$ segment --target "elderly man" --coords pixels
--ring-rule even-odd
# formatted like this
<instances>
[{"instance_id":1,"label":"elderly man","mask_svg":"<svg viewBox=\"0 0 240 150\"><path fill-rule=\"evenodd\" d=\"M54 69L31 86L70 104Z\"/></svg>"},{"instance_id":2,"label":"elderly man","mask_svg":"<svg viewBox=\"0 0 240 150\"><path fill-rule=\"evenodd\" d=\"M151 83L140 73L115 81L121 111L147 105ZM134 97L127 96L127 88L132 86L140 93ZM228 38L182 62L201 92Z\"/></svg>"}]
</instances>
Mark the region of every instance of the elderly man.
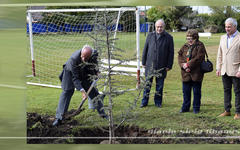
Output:
<instances>
[{"instance_id":1,"label":"elderly man","mask_svg":"<svg viewBox=\"0 0 240 150\"><path fill-rule=\"evenodd\" d=\"M221 36L220 43L218 50L217 59L216 70L217 68L216 75L218 76L222 76L222 80L224 89L224 106L225 112L224 112L218 116L221 117L228 116L232 116L230 110L232 106L231 104L232 90L232 86L233 84L235 95L235 109L236 107L234 119L240 119L240 41L240 35L238 31L237 30L237 23L236 19L232 18L228 18L225 22L225 29L227 34Z\"/></svg>"},{"instance_id":2,"label":"elderly man","mask_svg":"<svg viewBox=\"0 0 240 150\"><path fill-rule=\"evenodd\" d=\"M86 91L90 88L94 75L95 77L99 73L97 63L98 65L97 59L98 55L97 51L92 49L90 46L86 45L81 49L83 50L78 50L72 54L72 55L68 60L63 66L63 70L59 77L62 83L61 86L63 91L60 97L59 102L56 113L56 118L54 122L53 121L53 126L57 126L57 125L61 124L62 121L64 117L63 117L65 112L66 113L68 109L70 101L75 89L75 87L77 91L81 91L83 99L87 97ZM99 96L98 90L94 87L89 94L89 97L96 102L96 104L97 110L101 117L105 118L109 117L104 113L103 106L102 102L103 96Z\"/></svg>"},{"instance_id":3,"label":"elderly man","mask_svg":"<svg viewBox=\"0 0 240 150\"><path fill-rule=\"evenodd\" d=\"M157 30L153 32L148 34L144 47L142 57L142 64L145 69L146 85L144 90L142 102L140 108L144 107L148 105L149 95L151 88L152 82L154 76L156 79L156 92L154 98L155 106L159 107L159 109L162 105L162 100L164 81L168 71L172 68L174 55L174 48L173 37L165 31L165 25L164 20L160 19L156 21L155 26L155 30Z\"/></svg>"}]
</instances>

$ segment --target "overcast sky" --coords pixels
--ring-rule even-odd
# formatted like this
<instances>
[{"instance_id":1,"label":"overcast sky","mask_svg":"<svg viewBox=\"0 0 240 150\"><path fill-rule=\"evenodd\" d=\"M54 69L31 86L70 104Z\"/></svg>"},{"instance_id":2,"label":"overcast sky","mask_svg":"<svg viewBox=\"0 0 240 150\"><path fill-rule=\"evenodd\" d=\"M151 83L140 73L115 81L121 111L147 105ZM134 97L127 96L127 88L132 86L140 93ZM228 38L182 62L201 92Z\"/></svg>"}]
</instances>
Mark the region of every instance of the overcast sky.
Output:
<instances>
[{"instance_id":1,"label":"overcast sky","mask_svg":"<svg viewBox=\"0 0 240 150\"><path fill-rule=\"evenodd\" d=\"M200 13L208 13L209 14L211 12L208 6L190 6L194 9L192 10L196 10ZM144 10L145 8L145 6L138 6L139 9ZM151 6L146 6L146 10L147 9L151 8Z\"/></svg>"},{"instance_id":2,"label":"overcast sky","mask_svg":"<svg viewBox=\"0 0 240 150\"><path fill-rule=\"evenodd\" d=\"M195 10L196 10L200 13L209 13L207 14L211 13L211 11L209 7L207 6L192 6L192 9Z\"/></svg>"}]
</instances>

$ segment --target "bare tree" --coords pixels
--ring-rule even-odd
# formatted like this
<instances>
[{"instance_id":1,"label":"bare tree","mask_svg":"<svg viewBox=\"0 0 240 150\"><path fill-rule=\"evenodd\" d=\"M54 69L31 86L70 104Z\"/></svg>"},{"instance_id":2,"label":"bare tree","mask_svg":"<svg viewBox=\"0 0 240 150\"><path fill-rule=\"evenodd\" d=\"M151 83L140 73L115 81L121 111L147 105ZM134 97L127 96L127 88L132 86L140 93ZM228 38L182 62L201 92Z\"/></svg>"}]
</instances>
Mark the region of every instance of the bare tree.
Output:
<instances>
[{"instance_id":1,"label":"bare tree","mask_svg":"<svg viewBox=\"0 0 240 150\"><path fill-rule=\"evenodd\" d=\"M126 51L116 46L118 41L115 35L117 31L117 23L118 13L114 12L97 12L94 25L94 30L88 34L94 41L94 46L99 52L99 66L101 71L107 73L100 76L106 80L102 85L98 85L106 88L101 92L108 97L108 106L104 109L108 110L109 122L109 130L108 128L109 136L109 144L114 143L115 138L115 130L124 122L125 122L128 116L131 116L130 110L135 108L137 100L139 96L136 97L133 102L129 102L129 109L120 117L116 116L116 118L113 113L114 99L118 96L124 94L129 91L129 87L124 87L120 81L112 77L116 75L129 74L123 71L115 72L112 70L117 66L121 65L127 61L131 60L136 57L128 58L121 57L121 53ZM107 58L107 67L104 67L100 59ZM111 61L113 59L118 60L118 64L112 64Z\"/></svg>"}]
</instances>

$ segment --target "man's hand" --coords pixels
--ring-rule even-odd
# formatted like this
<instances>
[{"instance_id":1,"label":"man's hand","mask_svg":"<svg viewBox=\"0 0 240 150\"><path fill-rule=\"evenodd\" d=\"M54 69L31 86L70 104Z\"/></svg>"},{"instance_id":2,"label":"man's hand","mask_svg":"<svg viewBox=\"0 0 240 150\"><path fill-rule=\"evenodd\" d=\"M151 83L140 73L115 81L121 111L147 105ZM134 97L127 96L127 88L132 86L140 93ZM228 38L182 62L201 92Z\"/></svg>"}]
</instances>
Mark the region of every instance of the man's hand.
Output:
<instances>
[{"instance_id":1,"label":"man's hand","mask_svg":"<svg viewBox=\"0 0 240 150\"><path fill-rule=\"evenodd\" d=\"M186 72L190 72L191 70L188 68L185 69Z\"/></svg>"},{"instance_id":2,"label":"man's hand","mask_svg":"<svg viewBox=\"0 0 240 150\"><path fill-rule=\"evenodd\" d=\"M83 100L84 99L88 98L87 97L87 92L86 94L85 90L81 90Z\"/></svg>"},{"instance_id":3,"label":"man's hand","mask_svg":"<svg viewBox=\"0 0 240 150\"><path fill-rule=\"evenodd\" d=\"M166 71L170 71L172 69L166 68Z\"/></svg>"},{"instance_id":4,"label":"man's hand","mask_svg":"<svg viewBox=\"0 0 240 150\"><path fill-rule=\"evenodd\" d=\"M239 78L240 78L240 72L239 70L236 74L236 77Z\"/></svg>"},{"instance_id":5,"label":"man's hand","mask_svg":"<svg viewBox=\"0 0 240 150\"><path fill-rule=\"evenodd\" d=\"M144 65L141 66L144 68L146 68L146 66Z\"/></svg>"},{"instance_id":6,"label":"man's hand","mask_svg":"<svg viewBox=\"0 0 240 150\"><path fill-rule=\"evenodd\" d=\"M219 70L217 70L216 73L217 76L221 76L221 71Z\"/></svg>"},{"instance_id":7,"label":"man's hand","mask_svg":"<svg viewBox=\"0 0 240 150\"><path fill-rule=\"evenodd\" d=\"M188 67L188 64L186 63L182 63L182 66L185 71Z\"/></svg>"}]
</instances>

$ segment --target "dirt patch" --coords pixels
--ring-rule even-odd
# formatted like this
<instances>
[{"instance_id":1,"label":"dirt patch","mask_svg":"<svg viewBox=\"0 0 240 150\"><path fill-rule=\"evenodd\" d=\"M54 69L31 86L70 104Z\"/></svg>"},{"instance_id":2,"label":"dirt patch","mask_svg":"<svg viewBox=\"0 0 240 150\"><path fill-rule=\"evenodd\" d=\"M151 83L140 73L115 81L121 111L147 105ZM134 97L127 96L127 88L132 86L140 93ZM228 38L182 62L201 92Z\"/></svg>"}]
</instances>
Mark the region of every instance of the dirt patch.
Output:
<instances>
[{"instance_id":1,"label":"dirt patch","mask_svg":"<svg viewBox=\"0 0 240 150\"><path fill-rule=\"evenodd\" d=\"M46 115L42 115L42 116L36 113L27 113L27 143L31 144L44 143L72 143L81 144L79 143L86 144L98 144L107 139L108 135L109 136L107 131L109 127L93 128L77 128L82 125L76 120L72 119L73 120L65 120L62 124L57 127L52 126L52 123L54 119L54 117ZM131 127L127 126L120 126L116 131L115 133L117 137L122 137L143 136L147 134L147 130L142 130L136 127L132 126ZM123 139L118 142L123 143L128 143L129 141L133 142L135 140L127 140ZM134 142L137 143L139 142Z\"/></svg>"},{"instance_id":2,"label":"dirt patch","mask_svg":"<svg viewBox=\"0 0 240 150\"><path fill-rule=\"evenodd\" d=\"M106 140L108 140L108 132L106 131L109 127L95 128L78 128L82 125L76 120L65 120L62 124L57 127L53 127L52 124L54 117L46 115L40 115L36 113L27 113L27 143L30 144L55 144L59 143L80 144L92 144L107 143ZM198 143L227 144L240 143L240 137L232 138L222 138L227 136L223 134L214 135L211 135L204 132L198 134L188 133L179 133L173 134L163 133L157 132L161 129L153 129L147 130L134 126L120 126L115 132L116 141L118 141L114 143L129 144L181 144L198 144Z\"/></svg>"}]
</instances>

